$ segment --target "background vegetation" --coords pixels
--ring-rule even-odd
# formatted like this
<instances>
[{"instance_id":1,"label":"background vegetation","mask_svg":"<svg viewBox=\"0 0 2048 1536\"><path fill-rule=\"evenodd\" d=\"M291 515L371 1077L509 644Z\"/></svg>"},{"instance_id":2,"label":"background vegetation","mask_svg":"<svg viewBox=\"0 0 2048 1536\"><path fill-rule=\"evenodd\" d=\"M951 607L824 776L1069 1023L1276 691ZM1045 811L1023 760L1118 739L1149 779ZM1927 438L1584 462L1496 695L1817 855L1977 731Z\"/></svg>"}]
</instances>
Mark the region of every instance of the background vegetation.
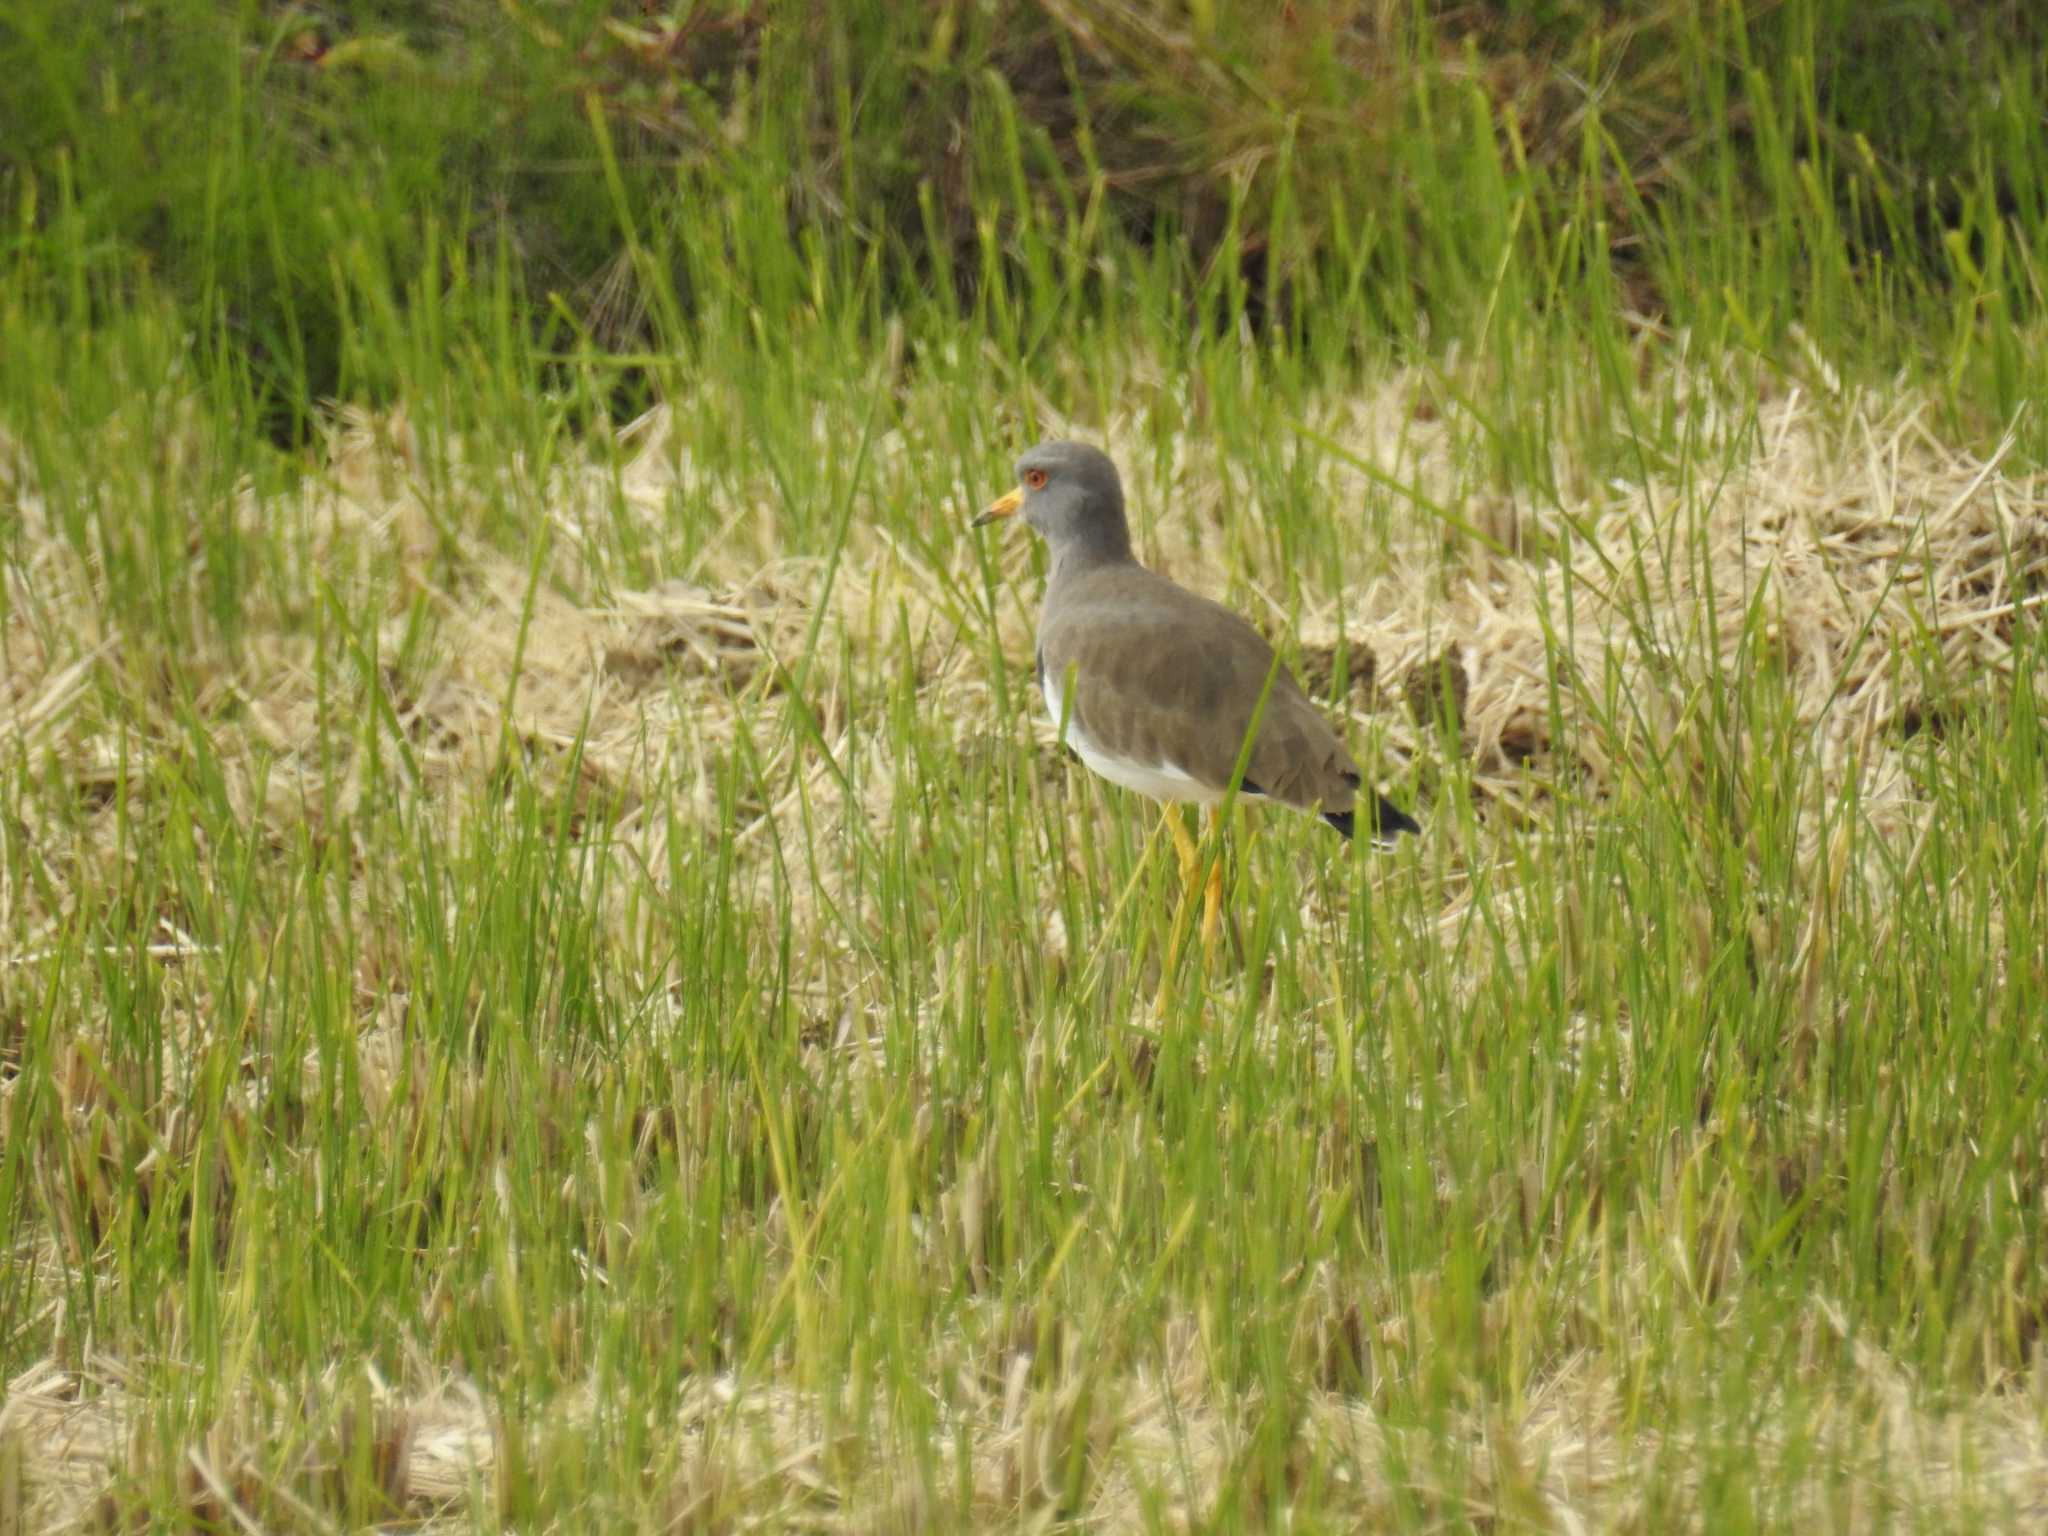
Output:
<instances>
[{"instance_id":1,"label":"background vegetation","mask_svg":"<svg viewBox=\"0 0 2048 1536\"><path fill-rule=\"evenodd\" d=\"M2048 26L2028 3L1216 4L1141 0L297 7L24 2L0 28L0 1369L0 1523L334 1528L401 1518L483 1528L1541 1529L2020 1528L2048 1505L2048 1183L2042 670ZM1389 860L1346 856L1298 821L1271 819L1232 864L1232 954L1151 1016L1172 893L1147 810L1069 766L1020 687L1039 582L1030 544L962 534L1023 443L1059 430L1106 442L1126 469L1144 554L1256 616L1427 833Z\"/></svg>"},{"instance_id":2,"label":"background vegetation","mask_svg":"<svg viewBox=\"0 0 2048 1536\"><path fill-rule=\"evenodd\" d=\"M972 311L996 273L1019 290L1041 345L1084 310L1109 254L1134 249L1171 264L1211 324L1242 313L1303 332L1322 322L1396 338L1456 334L1511 297L1568 307L1605 267L1624 310L1767 349L1796 321L1841 347L1956 348L1987 375L1970 394L2008 418L2025 368L2005 334L2039 306L2043 210L2038 179L2048 21L2022 0L1768 0L1764 3L1401 4L1300 0L1273 7L954 0L922 7L775 0L662 7L460 1L347 9L151 0L123 7L21 7L0 32L0 62L19 85L0 106L6 220L19 274L81 282L102 306L156 293L251 375L275 431L303 433L323 397L388 398L401 386L382 350L350 340L378 288L434 282L456 328L491 335L493 289L542 351L577 333L624 351L681 349L691 321L732 291L780 326L791 298L840 304L870 269L879 313L947 297ZM1073 259L1052 271L1032 255L1045 245Z\"/></svg>"}]
</instances>

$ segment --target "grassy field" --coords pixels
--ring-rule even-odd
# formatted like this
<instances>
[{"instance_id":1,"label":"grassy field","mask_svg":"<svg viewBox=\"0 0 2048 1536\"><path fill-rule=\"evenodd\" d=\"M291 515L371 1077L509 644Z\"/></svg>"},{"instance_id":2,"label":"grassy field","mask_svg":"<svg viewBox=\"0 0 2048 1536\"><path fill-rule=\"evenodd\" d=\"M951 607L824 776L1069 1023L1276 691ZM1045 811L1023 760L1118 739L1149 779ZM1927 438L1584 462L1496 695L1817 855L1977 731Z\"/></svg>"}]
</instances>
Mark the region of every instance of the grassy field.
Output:
<instances>
[{"instance_id":1,"label":"grassy field","mask_svg":"<svg viewBox=\"0 0 2048 1536\"><path fill-rule=\"evenodd\" d=\"M241 209L252 143L210 141L218 251L240 220L324 259L335 351L256 344L228 268L182 290L115 236L119 197L60 158L15 178L0 310L0 1529L1479 1530L2021 1530L2048 1518L2048 736L2048 419L2040 256L2048 151L2018 75L1929 201L1943 228L1911 251L1917 197L1840 137L1759 128L1766 97L1815 125L1831 112L1792 52L1770 64L1664 198L1635 176L1594 99L1552 164L1524 154L1470 54L1416 65L1398 180L1422 243L1347 205L1335 162L1259 163L1259 269L1236 232L1116 228L1114 167L1047 194L1033 140L990 117L978 224L919 253L783 199L786 159L684 172L669 203L594 107L569 170L613 222L609 288L550 294L512 246L376 202ZM1057 743L1029 681L1043 555L1029 537L967 529L1025 445L1054 434L1101 442L1124 467L1141 556L1265 628L1423 836L1378 856L1295 816L1240 814L1223 962L1178 968L1154 1017L1175 881L1150 805L1090 777ZM1879 260L1844 232L1892 207L1897 248Z\"/></svg>"}]
</instances>

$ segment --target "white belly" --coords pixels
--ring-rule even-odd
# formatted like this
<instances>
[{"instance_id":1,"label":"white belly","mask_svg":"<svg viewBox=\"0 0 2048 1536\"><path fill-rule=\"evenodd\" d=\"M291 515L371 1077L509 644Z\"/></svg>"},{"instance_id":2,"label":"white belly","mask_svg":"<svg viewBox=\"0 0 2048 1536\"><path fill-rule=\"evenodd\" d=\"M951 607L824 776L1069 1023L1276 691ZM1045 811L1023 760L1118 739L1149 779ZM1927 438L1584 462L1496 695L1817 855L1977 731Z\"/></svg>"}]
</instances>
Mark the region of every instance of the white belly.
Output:
<instances>
[{"instance_id":1,"label":"white belly","mask_svg":"<svg viewBox=\"0 0 2048 1536\"><path fill-rule=\"evenodd\" d=\"M1085 733L1078 720L1069 718L1065 724L1065 738L1089 769L1109 781L1157 800L1213 804L1221 799L1221 791L1203 785L1172 762L1145 763L1110 753ZM1060 680L1048 670L1043 677L1043 693L1048 710L1056 726L1062 720L1064 691Z\"/></svg>"}]
</instances>

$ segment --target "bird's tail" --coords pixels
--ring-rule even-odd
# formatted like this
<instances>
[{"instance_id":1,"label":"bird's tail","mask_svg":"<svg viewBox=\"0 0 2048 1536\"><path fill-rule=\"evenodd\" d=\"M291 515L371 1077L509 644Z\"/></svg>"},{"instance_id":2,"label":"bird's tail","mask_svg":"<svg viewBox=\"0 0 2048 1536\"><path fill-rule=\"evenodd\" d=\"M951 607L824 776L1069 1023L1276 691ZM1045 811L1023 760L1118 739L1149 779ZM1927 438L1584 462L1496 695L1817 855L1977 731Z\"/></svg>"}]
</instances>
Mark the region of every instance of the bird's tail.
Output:
<instances>
[{"instance_id":1,"label":"bird's tail","mask_svg":"<svg viewBox=\"0 0 2048 1536\"><path fill-rule=\"evenodd\" d=\"M1400 833L1419 833L1421 824L1384 798L1376 795L1372 798L1371 829L1374 842L1382 847L1391 846ZM1324 811L1323 819L1347 840L1353 839L1356 827L1355 811L1333 812Z\"/></svg>"}]
</instances>

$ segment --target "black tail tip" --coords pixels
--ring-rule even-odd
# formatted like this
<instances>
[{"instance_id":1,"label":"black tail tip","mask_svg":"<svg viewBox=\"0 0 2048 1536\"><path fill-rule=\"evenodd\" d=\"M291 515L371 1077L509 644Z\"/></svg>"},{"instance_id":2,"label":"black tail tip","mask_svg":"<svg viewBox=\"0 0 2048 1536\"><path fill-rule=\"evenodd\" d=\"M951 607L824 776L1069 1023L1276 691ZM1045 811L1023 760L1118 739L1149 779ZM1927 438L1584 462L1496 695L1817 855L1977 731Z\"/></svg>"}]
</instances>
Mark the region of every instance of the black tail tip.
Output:
<instances>
[{"instance_id":1,"label":"black tail tip","mask_svg":"<svg viewBox=\"0 0 2048 1536\"><path fill-rule=\"evenodd\" d=\"M1383 798L1376 797L1371 817L1373 842L1383 847L1391 846L1401 833L1417 834L1421 829L1418 822ZM1323 813L1323 819L1347 840L1354 838L1356 823L1355 811Z\"/></svg>"}]
</instances>

